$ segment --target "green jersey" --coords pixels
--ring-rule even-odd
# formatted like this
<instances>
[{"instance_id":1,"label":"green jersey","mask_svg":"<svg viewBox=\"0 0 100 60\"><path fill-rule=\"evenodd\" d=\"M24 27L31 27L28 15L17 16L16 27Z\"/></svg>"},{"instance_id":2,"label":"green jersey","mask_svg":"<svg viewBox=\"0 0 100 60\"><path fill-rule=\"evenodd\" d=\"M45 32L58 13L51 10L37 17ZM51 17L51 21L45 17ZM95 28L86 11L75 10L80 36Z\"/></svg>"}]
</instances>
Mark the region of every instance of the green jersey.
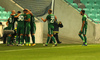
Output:
<instances>
[{"instance_id":1,"label":"green jersey","mask_svg":"<svg viewBox=\"0 0 100 60\"><path fill-rule=\"evenodd\" d=\"M48 22L48 27L54 26L54 22L55 16L53 14L49 14L46 18Z\"/></svg>"},{"instance_id":2,"label":"green jersey","mask_svg":"<svg viewBox=\"0 0 100 60\"><path fill-rule=\"evenodd\" d=\"M24 27L24 15L22 14L20 15L19 16L17 20L18 24L19 25L23 25Z\"/></svg>"},{"instance_id":3,"label":"green jersey","mask_svg":"<svg viewBox=\"0 0 100 60\"><path fill-rule=\"evenodd\" d=\"M35 23L35 19L34 16L35 15L31 16L31 20L30 23Z\"/></svg>"},{"instance_id":4,"label":"green jersey","mask_svg":"<svg viewBox=\"0 0 100 60\"><path fill-rule=\"evenodd\" d=\"M14 22L14 16L16 15L11 15L8 21L9 24L13 24Z\"/></svg>"},{"instance_id":5,"label":"green jersey","mask_svg":"<svg viewBox=\"0 0 100 60\"><path fill-rule=\"evenodd\" d=\"M86 21L87 17L86 15L83 15L82 20L82 24L84 20L85 22L84 26L85 25L87 25L87 19Z\"/></svg>"},{"instance_id":6,"label":"green jersey","mask_svg":"<svg viewBox=\"0 0 100 60\"><path fill-rule=\"evenodd\" d=\"M26 14L28 15L24 14L24 20L29 20L27 19L31 18L30 14ZM25 24L30 24L30 22L25 21Z\"/></svg>"}]
</instances>

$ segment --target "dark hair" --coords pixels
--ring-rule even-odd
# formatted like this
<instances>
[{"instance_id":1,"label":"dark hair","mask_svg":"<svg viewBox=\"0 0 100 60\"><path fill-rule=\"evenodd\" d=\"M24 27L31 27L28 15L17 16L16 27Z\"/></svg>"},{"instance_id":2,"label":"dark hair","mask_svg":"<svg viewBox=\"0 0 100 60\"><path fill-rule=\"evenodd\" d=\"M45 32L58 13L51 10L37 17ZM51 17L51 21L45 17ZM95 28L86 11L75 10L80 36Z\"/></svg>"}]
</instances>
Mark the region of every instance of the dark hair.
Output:
<instances>
[{"instance_id":1,"label":"dark hair","mask_svg":"<svg viewBox=\"0 0 100 60\"><path fill-rule=\"evenodd\" d=\"M16 12L19 13L21 13L21 11Z\"/></svg>"},{"instance_id":2,"label":"dark hair","mask_svg":"<svg viewBox=\"0 0 100 60\"><path fill-rule=\"evenodd\" d=\"M50 13L52 13L52 11L53 10L49 9Z\"/></svg>"},{"instance_id":3,"label":"dark hair","mask_svg":"<svg viewBox=\"0 0 100 60\"><path fill-rule=\"evenodd\" d=\"M23 11L27 11L25 8Z\"/></svg>"},{"instance_id":4,"label":"dark hair","mask_svg":"<svg viewBox=\"0 0 100 60\"><path fill-rule=\"evenodd\" d=\"M82 13L85 14L85 10L81 10Z\"/></svg>"}]
</instances>

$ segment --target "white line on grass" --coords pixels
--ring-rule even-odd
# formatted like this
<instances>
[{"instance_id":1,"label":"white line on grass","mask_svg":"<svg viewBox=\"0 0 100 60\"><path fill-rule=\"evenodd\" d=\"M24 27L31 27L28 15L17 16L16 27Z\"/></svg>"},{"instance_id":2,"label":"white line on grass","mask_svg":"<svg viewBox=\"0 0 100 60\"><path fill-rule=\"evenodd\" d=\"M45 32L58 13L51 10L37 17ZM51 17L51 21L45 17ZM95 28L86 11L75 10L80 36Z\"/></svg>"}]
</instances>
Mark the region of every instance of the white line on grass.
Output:
<instances>
[{"instance_id":1,"label":"white line on grass","mask_svg":"<svg viewBox=\"0 0 100 60\"><path fill-rule=\"evenodd\" d=\"M8 52L21 51L29 50L38 49L46 49L57 48L61 48L72 47L76 47L74 46L60 46L58 47L47 47L43 48L45 47L40 48L36 48L32 47L34 48L25 49L21 49L9 50L0 51L1 52Z\"/></svg>"},{"instance_id":2,"label":"white line on grass","mask_svg":"<svg viewBox=\"0 0 100 60\"><path fill-rule=\"evenodd\" d=\"M53 47L47 47L43 48L45 47L39 48L37 48L33 47L28 49L21 49L9 50L0 51L1 52L8 52L21 51L29 50L38 49L49 49L56 48L60 48L73 47L80 47L82 45L76 45L78 46L74 45L70 45L72 46L65 46ZM88 46L92 46L94 45L90 45Z\"/></svg>"}]
</instances>

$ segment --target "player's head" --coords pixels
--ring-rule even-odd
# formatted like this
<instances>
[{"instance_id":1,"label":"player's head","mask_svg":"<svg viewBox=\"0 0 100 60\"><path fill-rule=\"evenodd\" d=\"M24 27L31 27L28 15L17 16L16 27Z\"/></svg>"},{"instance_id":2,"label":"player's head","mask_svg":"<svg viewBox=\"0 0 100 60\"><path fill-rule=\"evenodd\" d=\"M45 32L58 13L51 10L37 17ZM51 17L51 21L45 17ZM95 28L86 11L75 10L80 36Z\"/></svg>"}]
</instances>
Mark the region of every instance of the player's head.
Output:
<instances>
[{"instance_id":1,"label":"player's head","mask_svg":"<svg viewBox=\"0 0 100 60\"><path fill-rule=\"evenodd\" d=\"M12 13L15 14L16 13L15 10L12 10Z\"/></svg>"},{"instance_id":2,"label":"player's head","mask_svg":"<svg viewBox=\"0 0 100 60\"><path fill-rule=\"evenodd\" d=\"M17 14L20 14L21 12L22 11L18 11Z\"/></svg>"},{"instance_id":3,"label":"player's head","mask_svg":"<svg viewBox=\"0 0 100 60\"><path fill-rule=\"evenodd\" d=\"M83 15L85 14L85 10L81 10L80 14Z\"/></svg>"},{"instance_id":4,"label":"player's head","mask_svg":"<svg viewBox=\"0 0 100 60\"><path fill-rule=\"evenodd\" d=\"M25 15L28 11L26 9L23 10L23 11Z\"/></svg>"},{"instance_id":5,"label":"player's head","mask_svg":"<svg viewBox=\"0 0 100 60\"><path fill-rule=\"evenodd\" d=\"M48 14L51 14L52 12L52 10L50 8L48 11Z\"/></svg>"}]
</instances>

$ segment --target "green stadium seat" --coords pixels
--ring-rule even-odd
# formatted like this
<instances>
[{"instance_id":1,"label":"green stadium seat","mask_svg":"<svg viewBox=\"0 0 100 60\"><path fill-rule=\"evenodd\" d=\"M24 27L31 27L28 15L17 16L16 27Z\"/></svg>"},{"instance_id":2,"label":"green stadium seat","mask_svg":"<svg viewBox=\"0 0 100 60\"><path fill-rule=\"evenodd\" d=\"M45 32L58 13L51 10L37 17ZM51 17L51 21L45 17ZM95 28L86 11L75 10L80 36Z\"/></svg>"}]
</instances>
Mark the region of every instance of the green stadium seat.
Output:
<instances>
[{"instance_id":1,"label":"green stadium seat","mask_svg":"<svg viewBox=\"0 0 100 60\"><path fill-rule=\"evenodd\" d=\"M100 9L97 9L98 12L100 12Z\"/></svg>"},{"instance_id":2,"label":"green stadium seat","mask_svg":"<svg viewBox=\"0 0 100 60\"><path fill-rule=\"evenodd\" d=\"M8 12L4 11L1 13L5 13L4 14Z\"/></svg>"},{"instance_id":3,"label":"green stadium seat","mask_svg":"<svg viewBox=\"0 0 100 60\"><path fill-rule=\"evenodd\" d=\"M68 1L69 3L73 3L73 0L65 0Z\"/></svg>"},{"instance_id":4,"label":"green stadium seat","mask_svg":"<svg viewBox=\"0 0 100 60\"><path fill-rule=\"evenodd\" d=\"M1 5L0 8L2 8Z\"/></svg>"},{"instance_id":5,"label":"green stadium seat","mask_svg":"<svg viewBox=\"0 0 100 60\"><path fill-rule=\"evenodd\" d=\"M5 8L2 8L1 10L2 12L5 11Z\"/></svg>"},{"instance_id":6,"label":"green stadium seat","mask_svg":"<svg viewBox=\"0 0 100 60\"><path fill-rule=\"evenodd\" d=\"M0 13L2 13L1 10Z\"/></svg>"},{"instance_id":7,"label":"green stadium seat","mask_svg":"<svg viewBox=\"0 0 100 60\"><path fill-rule=\"evenodd\" d=\"M100 16L95 17L98 19L100 19Z\"/></svg>"},{"instance_id":8,"label":"green stadium seat","mask_svg":"<svg viewBox=\"0 0 100 60\"><path fill-rule=\"evenodd\" d=\"M99 9L100 8L98 4L94 4L93 7L93 9Z\"/></svg>"},{"instance_id":9,"label":"green stadium seat","mask_svg":"<svg viewBox=\"0 0 100 60\"><path fill-rule=\"evenodd\" d=\"M97 25L100 21L100 19L93 19Z\"/></svg>"},{"instance_id":10,"label":"green stadium seat","mask_svg":"<svg viewBox=\"0 0 100 60\"><path fill-rule=\"evenodd\" d=\"M77 9L80 11L83 9L79 8Z\"/></svg>"},{"instance_id":11,"label":"green stadium seat","mask_svg":"<svg viewBox=\"0 0 100 60\"><path fill-rule=\"evenodd\" d=\"M81 3L86 4L87 2L87 0L81 0Z\"/></svg>"},{"instance_id":12,"label":"green stadium seat","mask_svg":"<svg viewBox=\"0 0 100 60\"><path fill-rule=\"evenodd\" d=\"M85 13L88 14L90 13L90 10L87 8L82 9L85 10Z\"/></svg>"},{"instance_id":13,"label":"green stadium seat","mask_svg":"<svg viewBox=\"0 0 100 60\"><path fill-rule=\"evenodd\" d=\"M91 9L90 12L93 14L97 14L99 12L95 9Z\"/></svg>"},{"instance_id":14,"label":"green stadium seat","mask_svg":"<svg viewBox=\"0 0 100 60\"><path fill-rule=\"evenodd\" d=\"M88 14L88 17L92 18L90 19L95 19L97 17L93 14L92 13Z\"/></svg>"},{"instance_id":15,"label":"green stadium seat","mask_svg":"<svg viewBox=\"0 0 100 60\"><path fill-rule=\"evenodd\" d=\"M11 14L11 11L8 11L9 14Z\"/></svg>"},{"instance_id":16,"label":"green stadium seat","mask_svg":"<svg viewBox=\"0 0 100 60\"><path fill-rule=\"evenodd\" d=\"M93 19L97 25L100 21L100 19Z\"/></svg>"},{"instance_id":17,"label":"green stadium seat","mask_svg":"<svg viewBox=\"0 0 100 60\"><path fill-rule=\"evenodd\" d=\"M95 19L97 17L93 16L90 16L91 19Z\"/></svg>"},{"instance_id":18,"label":"green stadium seat","mask_svg":"<svg viewBox=\"0 0 100 60\"><path fill-rule=\"evenodd\" d=\"M97 3L95 4L100 4L100 0L99 0L95 2Z\"/></svg>"},{"instance_id":19,"label":"green stadium seat","mask_svg":"<svg viewBox=\"0 0 100 60\"><path fill-rule=\"evenodd\" d=\"M100 16L100 14L96 14L96 18L98 16Z\"/></svg>"},{"instance_id":20,"label":"green stadium seat","mask_svg":"<svg viewBox=\"0 0 100 60\"><path fill-rule=\"evenodd\" d=\"M86 8L91 9L92 7L92 5L90 4L85 4L85 6Z\"/></svg>"},{"instance_id":21,"label":"green stadium seat","mask_svg":"<svg viewBox=\"0 0 100 60\"><path fill-rule=\"evenodd\" d=\"M76 8L78 8L78 5L75 3L70 3Z\"/></svg>"}]
</instances>

